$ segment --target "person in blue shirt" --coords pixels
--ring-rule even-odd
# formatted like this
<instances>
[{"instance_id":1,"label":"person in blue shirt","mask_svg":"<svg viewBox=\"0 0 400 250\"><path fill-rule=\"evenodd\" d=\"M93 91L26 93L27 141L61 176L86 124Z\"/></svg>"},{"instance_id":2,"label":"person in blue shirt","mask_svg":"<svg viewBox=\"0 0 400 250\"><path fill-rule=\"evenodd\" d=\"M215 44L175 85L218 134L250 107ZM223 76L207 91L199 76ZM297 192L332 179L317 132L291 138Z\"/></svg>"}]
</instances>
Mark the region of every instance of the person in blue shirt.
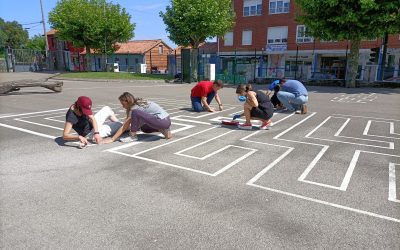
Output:
<instances>
[{"instance_id":1,"label":"person in blue shirt","mask_svg":"<svg viewBox=\"0 0 400 250\"><path fill-rule=\"evenodd\" d=\"M281 79L280 82L281 88L277 95L277 96L281 103L285 106L287 110L292 112L296 111L296 113L307 114L307 107L306 103L308 102L308 92L304 85L299 81L295 80L291 80Z\"/></svg>"}]
</instances>

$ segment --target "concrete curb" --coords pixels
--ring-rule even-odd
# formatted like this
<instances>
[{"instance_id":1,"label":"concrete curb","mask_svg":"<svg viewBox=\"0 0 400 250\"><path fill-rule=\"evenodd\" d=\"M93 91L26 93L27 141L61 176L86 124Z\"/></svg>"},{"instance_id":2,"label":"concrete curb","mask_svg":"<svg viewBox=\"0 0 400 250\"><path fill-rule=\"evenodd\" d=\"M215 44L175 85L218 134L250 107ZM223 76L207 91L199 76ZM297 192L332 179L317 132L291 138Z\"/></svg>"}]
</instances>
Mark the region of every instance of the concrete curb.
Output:
<instances>
[{"instance_id":1,"label":"concrete curb","mask_svg":"<svg viewBox=\"0 0 400 250\"><path fill-rule=\"evenodd\" d=\"M55 77L50 78L55 80L72 81L82 81L101 82L132 82L130 83L139 82L144 82L163 83L167 83L163 80L135 80L117 79L102 79L84 78L71 78L59 77L55 76Z\"/></svg>"}]
</instances>

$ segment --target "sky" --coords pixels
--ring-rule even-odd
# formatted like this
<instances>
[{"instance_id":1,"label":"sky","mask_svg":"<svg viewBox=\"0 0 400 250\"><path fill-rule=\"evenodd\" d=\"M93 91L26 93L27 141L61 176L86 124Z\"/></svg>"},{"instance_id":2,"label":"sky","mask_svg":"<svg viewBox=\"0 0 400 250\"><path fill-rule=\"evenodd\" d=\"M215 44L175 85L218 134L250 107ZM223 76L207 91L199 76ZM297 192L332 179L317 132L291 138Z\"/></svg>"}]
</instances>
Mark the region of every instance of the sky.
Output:
<instances>
[{"instance_id":1,"label":"sky","mask_svg":"<svg viewBox=\"0 0 400 250\"><path fill-rule=\"evenodd\" d=\"M168 35L165 30L165 25L159 15L159 11L165 11L166 6L170 4L170 0L112 0L111 2L120 4L123 7L131 14L131 22L136 23L134 40L161 39L173 48L177 46L173 42L168 39ZM30 37L31 37L37 34L43 34L43 28L41 23L38 23L42 20L40 4L40 0L0 0L0 17L7 21L17 21L18 23L23 24L23 27L28 29ZM58 0L42 0L46 24L46 30L48 31L51 27L48 23L48 13L55 8Z\"/></svg>"}]
</instances>

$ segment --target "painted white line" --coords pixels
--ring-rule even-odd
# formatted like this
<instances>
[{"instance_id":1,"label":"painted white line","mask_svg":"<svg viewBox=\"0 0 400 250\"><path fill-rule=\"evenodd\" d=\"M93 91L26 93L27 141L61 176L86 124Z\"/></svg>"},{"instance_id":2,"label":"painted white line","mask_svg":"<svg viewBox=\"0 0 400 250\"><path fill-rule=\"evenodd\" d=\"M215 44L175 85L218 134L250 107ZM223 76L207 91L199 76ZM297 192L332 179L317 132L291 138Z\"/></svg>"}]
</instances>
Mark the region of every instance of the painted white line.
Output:
<instances>
[{"instance_id":1,"label":"painted white line","mask_svg":"<svg viewBox=\"0 0 400 250\"><path fill-rule=\"evenodd\" d=\"M153 135L140 141L130 142L131 143L126 143L120 146L114 147L110 149L104 150L104 152L111 152L115 153L119 150L131 147L142 143L147 141L151 141L155 138L159 136L155 135ZM172 122L172 124L176 125L180 125L184 127L180 128L170 131L174 134L194 127L196 126ZM139 132L141 133L136 133L139 134L143 134L143 132Z\"/></svg>"},{"instance_id":2,"label":"painted white line","mask_svg":"<svg viewBox=\"0 0 400 250\"><path fill-rule=\"evenodd\" d=\"M317 112L313 112L313 113L309 115L309 116L292 126L279 134L272 139L277 139L284 135L290 131L306 121L312 117L316 114L317 114Z\"/></svg>"},{"instance_id":3,"label":"painted white line","mask_svg":"<svg viewBox=\"0 0 400 250\"><path fill-rule=\"evenodd\" d=\"M52 139L56 139L58 137L49 135L41 133L40 133L33 131L9 125L0 123L0 126L16 130L24 132L35 135L43 137Z\"/></svg>"},{"instance_id":4,"label":"painted white line","mask_svg":"<svg viewBox=\"0 0 400 250\"><path fill-rule=\"evenodd\" d=\"M31 118L42 117L50 115L50 114L46 113L45 114L41 114L37 115L38 114L34 115L24 116L18 117L21 118L25 118L23 119ZM67 113L63 112L64 113L56 112L58 113L51 114L51 115L62 114L64 115L60 115L65 117L65 114Z\"/></svg>"},{"instance_id":5,"label":"painted white line","mask_svg":"<svg viewBox=\"0 0 400 250\"><path fill-rule=\"evenodd\" d=\"M243 149L247 149L251 150L251 151L239 158L227 165L213 174L211 175L216 176L222 173L238 163L243 160L247 158L254 153L258 151L259 150L254 149L246 148ZM243 148L243 147L234 146L234 147Z\"/></svg>"},{"instance_id":6,"label":"painted white line","mask_svg":"<svg viewBox=\"0 0 400 250\"><path fill-rule=\"evenodd\" d=\"M184 140L188 138L192 137L199 134L204 133L208 131L213 129L218 128L218 126L214 126L214 127L209 128L196 133L194 133L190 135L174 140L151 148L140 152L133 155L134 156L142 154L153 150L158 148L163 147L170 144L175 143L179 141Z\"/></svg>"},{"instance_id":7,"label":"painted white line","mask_svg":"<svg viewBox=\"0 0 400 250\"><path fill-rule=\"evenodd\" d=\"M311 181L305 179L321 158L329 148L329 146L324 146L321 150L300 176L298 179L298 181L305 182L316 185L327 187L335 189L339 189L341 188L330 185L325 184Z\"/></svg>"},{"instance_id":8,"label":"painted white line","mask_svg":"<svg viewBox=\"0 0 400 250\"><path fill-rule=\"evenodd\" d=\"M388 123L390 127L389 130L389 134L396 135L400 135L399 133L395 133L394 130L394 122L382 121L369 120L363 132L363 135L367 136L376 137L384 138L395 139L400 139L399 137L386 136L376 135L368 134L370 127L372 123L373 122Z\"/></svg>"},{"instance_id":9,"label":"painted white line","mask_svg":"<svg viewBox=\"0 0 400 250\"><path fill-rule=\"evenodd\" d=\"M214 173L211 173L186 167L174 164L156 160L145 157L140 157L142 156L128 154L117 151L115 151L107 150L110 152L122 155L147 161L176 168L185 170L197 173L215 177L216 176L227 170L252 154L258 150L252 149L251 151L227 165L221 169Z\"/></svg>"},{"instance_id":10,"label":"painted white line","mask_svg":"<svg viewBox=\"0 0 400 250\"><path fill-rule=\"evenodd\" d=\"M342 114L332 114L332 116L340 116L349 117L364 118L376 120L380 120L395 121L400 121L400 120L393 119L379 118L375 117L359 116L350 115Z\"/></svg>"},{"instance_id":11,"label":"painted white line","mask_svg":"<svg viewBox=\"0 0 400 250\"><path fill-rule=\"evenodd\" d=\"M339 135L347 125L349 123L350 119L351 118L346 118L334 116L328 116L326 119L310 132L304 137L314 139L341 143L357 145L364 146L374 147L379 148L383 148L394 149L394 143L392 142L383 141L367 139L354 137L343 136ZM347 120L344 123L334 135L336 137L338 137L352 139L363 141L377 142L382 143L388 144L388 147L380 146L369 144L356 143L337 140L323 138L317 137L311 137L311 135L324 125L330 118L345 119Z\"/></svg>"},{"instance_id":12,"label":"painted white line","mask_svg":"<svg viewBox=\"0 0 400 250\"><path fill-rule=\"evenodd\" d=\"M169 112L168 112L170 115L180 113L186 112L182 110L181 111Z\"/></svg>"},{"instance_id":13,"label":"painted white line","mask_svg":"<svg viewBox=\"0 0 400 250\"><path fill-rule=\"evenodd\" d=\"M19 118L15 118L14 120L30 124L36 125L38 126L50 128L58 130L63 131L63 128L56 127L49 125L33 122L24 120L25 119Z\"/></svg>"},{"instance_id":14,"label":"painted white line","mask_svg":"<svg viewBox=\"0 0 400 250\"><path fill-rule=\"evenodd\" d=\"M214 124L206 122L196 121L187 119L179 118L182 117L187 117L185 116L178 116L176 117L171 117L171 120L175 120L180 121L189 122L197 124L210 125L214 125Z\"/></svg>"},{"instance_id":15,"label":"painted white line","mask_svg":"<svg viewBox=\"0 0 400 250\"><path fill-rule=\"evenodd\" d=\"M64 108L62 109L58 109L52 110L42 111L36 112L24 113L20 114L6 115L0 116L0 120L2 118L6 118L15 117L29 115L35 114L46 113L58 111L64 110L68 110L68 108Z\"/></svg>"},{"instance_id":16,"label":"painted white line","mask_svg":"<svg viewBox=\"0 0 400 250\"><path fill-rule=\"evenodd\" d=\"M397 200L396 189L396 180L395 169L396 165L400 165L400 164L390 163L389 166L389 191L388 200L393 202L400 203L400 201L398 198Z\"/></svg>"},{"instance_id":17,"label":"painted white line","mask_svg":"<svg viewBox=\"0 0 400 250\"><path fill-rule=\"evenodd\" d=\"M280 156L271 163L265 168L256 175L246 183L249 185L251 185L254 183L260 178L267 172L271 169L283 159L294 150L294 148L290 148L287 150Z\"/></svg>"},{"instance_id":18,"label":"painted white line","mask_svg":"<svg viewBox=\"0 0 400 250\"><path fill-rule=\"evenodd\" d=\"M342 119L346 119L346 121L344 123L334 135L335 136L339 136L340 134L344 129L350 121L352 119L348 118L344 118ZM340 118L342 117L333 117L336 118Z\"/></svg>"},{"instance_id":19,"label":"painted white line","mask_svg":"<svg viewBox=\"0 0 400 250\"><path fill-rule=\"evenodd\" d=\"M361 151L360 150L356 150L351 161L348 169L346 173L342 183L340 187L341 192L342 191L346 191L348 186L350 182L351 177L353 173Z\"/></svg>"},{"instance_id":20,"label":"painted white line","mask_svg":"<svg viewBox=\"0 0 400 250\"><path fill-rule=\"evenodd\" d=\"M363 132L363 135L368 135L368 132L370 128L371 124L371 120L370 119L367 123L367 124Z\"/></svg>"},{"instance_id":21,"label":"painted white line","mask_svg":"<svg viewBox=\"0 0 400 250\"><path fill-rule=\"evenodd\" d=\"M186 154L182 154L182 153L197 147L205 144L217 139L233 132L236 132L233 130L227 132L214 137L210 139L197 144L182 150L175 153L174 154L178 155L187 156ZM203 157L194 157L197 159L203 160L209 157L207 155Z\"/></svg>"},{"instance_id":22,"label":"painted white line","mask_svg":"<svg viewBox=\"0 0 400 250\"><path fill-rule=\"evenodd\" d=\"M362 210L349 207L333 203L304 196L292 193L279 190L262 186L254 184L251 184L247 183L247 185L248 185L259 188L269 191L301 199L333 207L338 208L357 213L373 217L390 221L398 223L400 223L400 219L395 218L378 214Z\"/></svg>"},{"instance_id":23,"label":"painted white line","mask_svg":"<svg viewBox=\"0 0 400 250\"><path fill-rule=\"evenodd\" d=\"M328 139L313 137L309 137L307 138L314 139L325 141L336 142L340 143L356 145L363 146L378 148L389 149L394 149L394 143L392 142L383 142L389 144L388 145L388 147L378 146L370 144L365 144L357 143L342 141L338 140ZM361 140L371 141L382 142L382 141L373 140L363 139ZM348 137L341 136L341 137L353 139L357 139L358 138Z\"/></svg>"},{"instance_id":24,"label":"painted white line","mask_svg":"<svg viewBox=\"0 0 400 250\"><path fill-rule=\"evenodd\" d=\"M230 120L233 118L231 117L227 117L220 116L216 117L208 120L211 121L217 122L219 123L224 120ZM259 123L261 124L261 121L257 120L251 120L252 124ZM245 122L245 119L237 119L235 120L241 122L239 121ZM256 126L258 125L254 125L252 126ZM260 126L259 124L258 126Z\"/></svg>"},{"instance_id":25,"label":"painted white line","mask_svg":"<svg viewBox=\"0 0 400 250\"><path fill-rule=\"evenodd\" d=\"M52 119L55 117L47 117L49 118L45 118L43 119L48 120L60 123L65 123L65 121L63 120Z\"/></svg>"},{"instance_id":26,"label":"painted white line","mask_svg":"<svg viewBox=\"0 0 400 250\"><path fill-rule=\"evenodd\" d=\"M332 116L328 116L325 120L316 127L305 136L305 137L309 137L311 135L326 123L331 117Z\"/></svg>"},{"instance_id":27,"label":"painted white line","mask_svg":"<svg viewBox=\"0 0 400 250\"><path fill-rule=\"evenodd\" d=\"M196 119L201 118L209 116L214 115L228 111L237 108L235 107L230 107L232 108L227 108L222 111L208 112L207 111L204 115L194 116L184 116L189 118Z\"/></svg>"}]
</instances>

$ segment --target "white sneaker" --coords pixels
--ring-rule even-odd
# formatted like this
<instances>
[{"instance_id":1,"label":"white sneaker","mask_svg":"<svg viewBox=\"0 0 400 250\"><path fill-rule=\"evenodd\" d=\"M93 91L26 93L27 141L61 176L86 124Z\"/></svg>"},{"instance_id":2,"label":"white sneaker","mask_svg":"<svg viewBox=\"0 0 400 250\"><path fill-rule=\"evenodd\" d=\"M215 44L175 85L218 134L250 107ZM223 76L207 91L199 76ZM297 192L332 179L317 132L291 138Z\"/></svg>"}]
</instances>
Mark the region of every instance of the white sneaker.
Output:
<instances>
[{"instance_id":1,"label":"white sneaker","mask_svg":"<svg viewBox=\"0 0 400 250\"><path fill-rule=\"evenodd\" d=\"M245 124L239 124L238 127L239 129L246 130L252 130L253 127L251 123L247 124L243 123Z\"/></svg>"},{"instance_id":2,"label":"white sneaker","mask_svg":"<svg viewBox=\"0 0 400 250\"><path fill-rule=\"evenodd\" d=\"M260 130L269 130L270 127L274 125L273 124L271 120L266 121L268 122L263 122L260 127Z\"/></svg>"},{"instance_id":3,"label":"white sneaker","mask_svg":"<svg viewBox=\"0 0 400 250\"><path fill-rule=\"evenodd\" d=\"M120 136L119 141L125 143L131 142L138 141L138 139L137 135L129 135L125 137L121 137Z\"/></svg>"}]
</instances>

